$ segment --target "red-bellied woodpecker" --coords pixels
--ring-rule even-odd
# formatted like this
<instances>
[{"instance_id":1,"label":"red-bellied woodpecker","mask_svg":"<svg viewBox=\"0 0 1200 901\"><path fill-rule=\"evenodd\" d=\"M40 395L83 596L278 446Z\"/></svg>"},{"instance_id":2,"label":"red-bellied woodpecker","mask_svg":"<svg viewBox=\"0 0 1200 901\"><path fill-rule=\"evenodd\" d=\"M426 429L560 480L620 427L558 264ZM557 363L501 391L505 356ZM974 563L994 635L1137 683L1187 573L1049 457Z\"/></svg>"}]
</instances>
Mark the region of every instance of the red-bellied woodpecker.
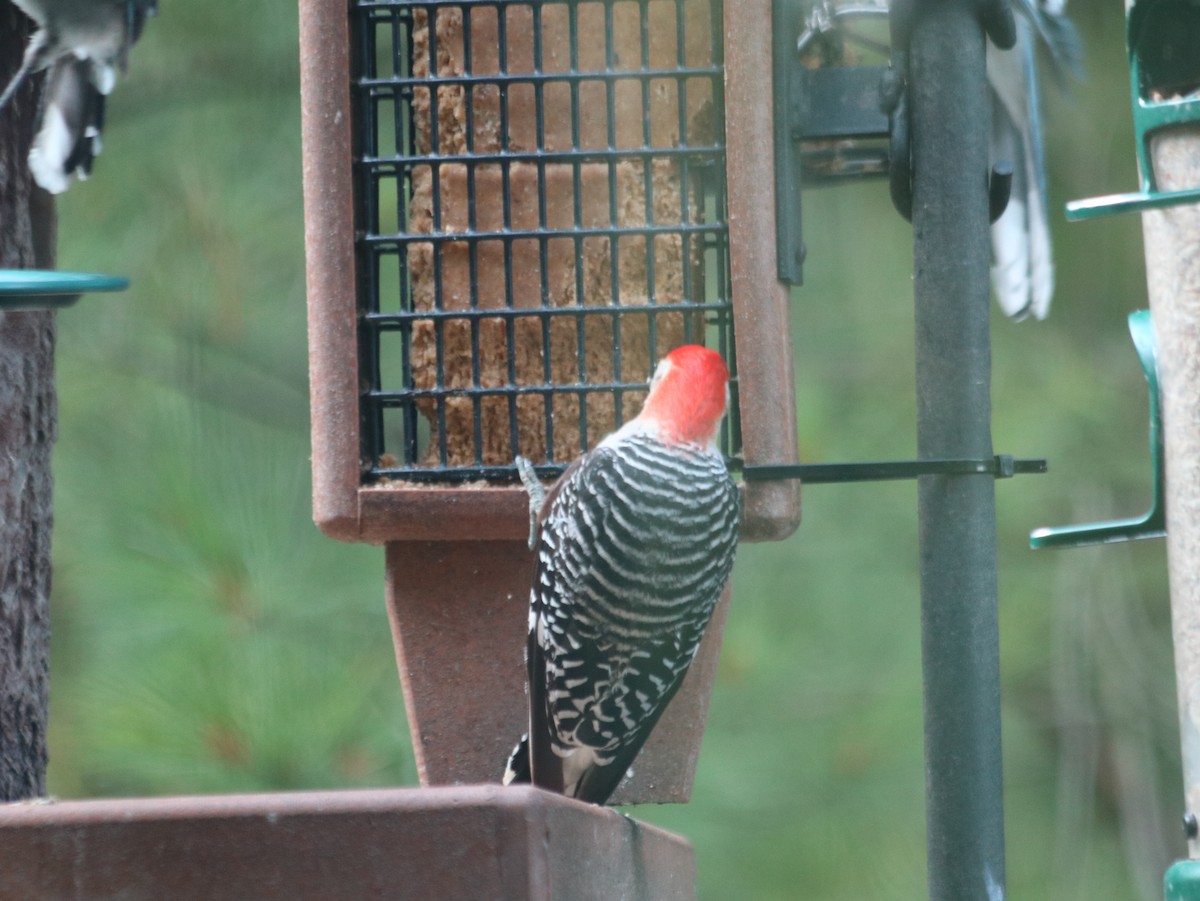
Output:
<instances>
[{"instance_id":1,"label":"red-bellied woodpecker","mask_svg":"<svg viewBox=\"0 0 1200 901\"><path fill-rule=\"evenodd\" d=\"M30 169L39 186L52 193L64 192L74 177L86 178L100 149L105 100L115 84L118 72L125 69L129 51L140 35L146 18L156 13L157 0L12 0L39 26L29 42L21 67L0 97L1 109L31 73L49 68L42 104L38 114L33 145L29 155Z\"/></svg>"},{"instance_id":2,"label":"red-bellied woodpecker","mask_svg":"<svg viewBox=\"0 0 1200 901\"><path fill-rule=\"evenodd\" d=\"M539 486L527 461L518 461L537 510L536 569L531 595L527 655L531 728L511 756L504 782L525 781L592 803L604 803L617 787L684 677L733 566L740 514L738 494L716 442L728 400L728 370L718 352L690 344L670 352L657 367L642 412L572 464L539 504Z\"/></svg>"}]
</instances>

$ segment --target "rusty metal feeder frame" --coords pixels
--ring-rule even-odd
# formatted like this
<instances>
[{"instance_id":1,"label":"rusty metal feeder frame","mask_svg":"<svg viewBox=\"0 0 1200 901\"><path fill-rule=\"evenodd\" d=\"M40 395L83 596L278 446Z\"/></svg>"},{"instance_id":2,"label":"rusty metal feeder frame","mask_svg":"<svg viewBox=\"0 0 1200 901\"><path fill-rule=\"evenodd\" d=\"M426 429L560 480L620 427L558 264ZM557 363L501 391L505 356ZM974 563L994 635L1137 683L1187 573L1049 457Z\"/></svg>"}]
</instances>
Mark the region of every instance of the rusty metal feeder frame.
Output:
<instances>
[{"instance_id":1,"label":"rusty metal feeder frame","mask_svg":"<svg viewBox=\"0 0 1200 901\"><path fill-rule=\"evenodd\" d=\"M655 361L680 342L708 343L722 351L734 372L735 409L722 441L733 466L796 463L795 412L786 288L777 279L774 241L769 0L740 2L734 16L717 0L353 0L301 0L302 99L315 521L333 538L386 544L388 602L422 784L494 781L524 719L522 648L531 560L527 549L528 507L511 459L521 452L548 478L636 410ZM687 800L724 620L726 598L688 679L615 801ZM744 537L753 540L785 538L799 522L797 481L746 483Z\"/></svg>"},{"instance_id":2,"label":"rusty metal feeder frame","mask_svg":"<svg viewBox=\"0 0 1200 901\"><path fill-rule=\"evenodd\" d=\"M528 787L470 786L432 789L392 789L37 802L0 805L0 900L73 901L116 897L129 901L229 901L252 898L262 901L327 901L331 899L403 897L408 901L446 901L481 898L503 901L602 901L616 896L634 901L695 901L694 852L685 840L611 811Z\"/></svg>"}]
</instances>

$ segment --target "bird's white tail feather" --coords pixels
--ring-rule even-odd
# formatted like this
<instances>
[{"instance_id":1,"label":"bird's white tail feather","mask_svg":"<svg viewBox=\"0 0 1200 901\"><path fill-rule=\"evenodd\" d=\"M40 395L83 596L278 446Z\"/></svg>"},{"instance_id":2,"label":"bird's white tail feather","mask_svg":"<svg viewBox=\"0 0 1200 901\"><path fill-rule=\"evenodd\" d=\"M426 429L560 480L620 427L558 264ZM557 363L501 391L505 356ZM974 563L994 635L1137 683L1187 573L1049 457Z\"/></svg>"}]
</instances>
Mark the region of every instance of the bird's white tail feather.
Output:
<instances>
[{"instance_id":1,"label":"bird's white tail feather","mask_svg":"<svg viewBox=\"0 0 1200 901\"><path fill-rule=\"evenodd\" d=\"M90 170L91 162L100 149L100 135L94 119L97 110L96 103L101 102L91 78L92 63L71 55L58 59L50 69L39 130L35 137L29 157L30 170L35 180L43 189L56 194L65 191L74 177L86 178Z\"/></svg>"}]
</instances>

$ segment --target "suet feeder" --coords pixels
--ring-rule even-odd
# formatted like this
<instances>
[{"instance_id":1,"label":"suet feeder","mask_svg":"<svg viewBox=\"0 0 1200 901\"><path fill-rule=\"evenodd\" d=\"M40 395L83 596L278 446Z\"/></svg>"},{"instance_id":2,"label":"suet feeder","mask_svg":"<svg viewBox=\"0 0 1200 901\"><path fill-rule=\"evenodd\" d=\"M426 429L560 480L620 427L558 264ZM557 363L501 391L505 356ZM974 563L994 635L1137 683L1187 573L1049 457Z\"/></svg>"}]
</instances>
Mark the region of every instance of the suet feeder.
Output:
<instances>
[{"instance_id":1,"label":"suet feeder","mask_svg":"<svg viewBox=\"0 0 1200 901\"><path fill-rule=\"evenodd\" d=\"M733 466L795 464L796 438L787 295L776 274L772 157L770 1L746 0L730 16L720 0L352 0L301 0L303 125L315 520L332 537L387 545L387 597L422 784L496 781L525 720L523 649L530 578L528 503L513 458L527 456L547 480L638 410L656 362L676 345L699 342L720 350L733 372L733 403L721 443ZM725 598L687 680L615 800L621 802L687 800L724 620ZM752 540L786 537L800 519L796 481L745 483L743 536Z\"/></svg>"}]
</instances>

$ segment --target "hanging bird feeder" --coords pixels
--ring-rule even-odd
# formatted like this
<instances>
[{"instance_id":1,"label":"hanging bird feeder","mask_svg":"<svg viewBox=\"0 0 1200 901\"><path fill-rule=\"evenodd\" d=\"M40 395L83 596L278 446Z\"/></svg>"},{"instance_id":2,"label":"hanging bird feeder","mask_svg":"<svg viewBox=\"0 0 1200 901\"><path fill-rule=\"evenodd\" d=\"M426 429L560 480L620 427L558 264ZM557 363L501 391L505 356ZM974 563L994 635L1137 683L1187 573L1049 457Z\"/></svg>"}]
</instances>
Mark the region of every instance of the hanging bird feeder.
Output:
<instances>
[{"instance_id":1,"label":"hanging bird feeder","mask_svg":"<svg viewBox=\"0 0 1200 901\"><path fill-rule=\"evenodd\" d=\"M638 411L656 363L677 345L699 342L720 351L733 374L732 407L720 441L732 467L795 464L796 434L786 292L776 276L771 168L770 2L754 0L727 17L721 0L578 1L574 0L353 0L301 0L302 76L315 520L332 537L387 545L387 594L422 783L495 782L525 719L523 650L530 576L528 501L513 461L521 454L548 480ZM691 673L617 798L622 802L687 799L720 639L723 610L719 610ZM789 535L800 518L796 481L745 483L743 537L765 540Z\"/></svg>"},{"instance_id":2,"label":"hanging bird feeder","mask_svg":"<svg viewBox=\"0 0 1200 901\"><path fill-rule=\"evenodd\" d=\"M1200 656L1196 652L1200 623L1200 581L1196 577L1196 550L1200 532L1200 518L1196 516L1200 470L1197 461L1200 356L1194 339L1200 323L1200 259L1195 251L1200 241L1200 126L1200 8L1188 0L1129 0L1125 8L1132 108L1141 191L1076 201L1067 206L1067 218L1078 221L1121 212L1142 212L1150 312L1131 313L1130 326L1149 383L1154 487L1154 504L1144 517L1120 522L1035 532L1031 540L1036 548L1166 536L1182 758L1184 826L1188 857L1173 863L1163 876L1166 901L1200 900L1200 740Z\"/></svg>"}]
</instances>

